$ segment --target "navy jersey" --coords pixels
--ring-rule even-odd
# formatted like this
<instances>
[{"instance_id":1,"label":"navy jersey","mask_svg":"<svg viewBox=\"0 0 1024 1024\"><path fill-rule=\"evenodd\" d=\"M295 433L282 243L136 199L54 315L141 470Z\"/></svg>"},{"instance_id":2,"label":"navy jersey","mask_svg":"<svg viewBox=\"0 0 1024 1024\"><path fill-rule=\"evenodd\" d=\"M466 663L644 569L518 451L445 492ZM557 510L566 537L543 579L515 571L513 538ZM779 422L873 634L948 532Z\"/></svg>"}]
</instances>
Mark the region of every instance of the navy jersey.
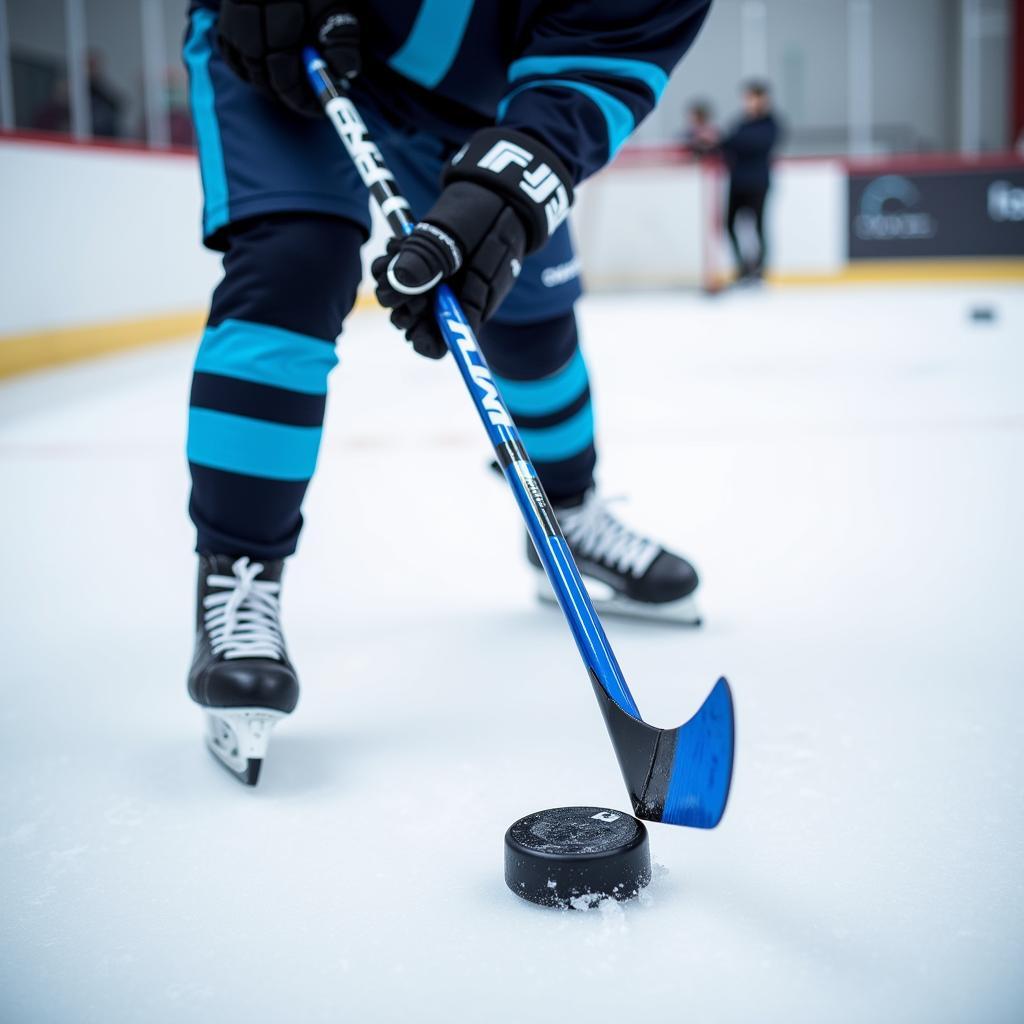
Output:
<instances>
[{"instance_id":1,"label":"navy jersey","mask_svg":"<svg viewBox=\"0 0 1024 1024\"><path fill-rule=\"evenodd\" d=\"M733 187L742 190L758 191L769 188L771 156L778 143L780 134L779 124L770 112L758 117L740 120L721 142L720 147L729 170Z\"/></svg>"},{"instance_id":2,"label":"navy jersey","mask_svg":"<svg viewBox=\"0 0 1024 1024\"><path fill-rule=\"evenodd\" d=\"M577 183L607 163L661 97L671 72L697 35L712 0L381 0L367 4L362 13L365 70L356 92L365 90L393 119L448 139L465 138L466 130L498 122L538 137L560 156ZM193 0L193 5L217 10L220 0Z\"/></svg>"}]
</instances>

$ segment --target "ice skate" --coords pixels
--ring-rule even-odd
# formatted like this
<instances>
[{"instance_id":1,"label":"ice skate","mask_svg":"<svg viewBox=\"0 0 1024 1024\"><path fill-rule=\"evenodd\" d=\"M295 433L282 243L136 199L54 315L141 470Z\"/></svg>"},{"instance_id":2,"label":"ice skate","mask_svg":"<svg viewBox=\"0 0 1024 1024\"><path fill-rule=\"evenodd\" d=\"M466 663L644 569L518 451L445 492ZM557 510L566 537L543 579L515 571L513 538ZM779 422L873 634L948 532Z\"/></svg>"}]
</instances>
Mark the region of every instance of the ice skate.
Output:
<instances>
[{"instance_id":1,"label":"ice skate","mask_svg":"<svg viewBox=\"0 0 1024 1024\"><path fill-rule=\"evenodd\" d=\"M598 612L699 627L701 618L694 596L699 581L696 571L690 563L621 523L609 509L608 505L592 488L575 504L555 507L559 524ZM527 539L527 556L537 572L537 595L543 602L554 603L555 599L532 543Z\"/></svg>"},{"instance_id":2,"label":"ice skate","mask_svg":"<svg viewBox=\"0 0 1024 1024\"><path fill-rule=\"evenodd\" d=\"M207 745L220 762L245 785L256 785L273 726L292 711L297 703L300 685L287 654L278 614L283 561L251 562L247 557L235 558L219 555L200 555L198 585L196 646L188 682L189 694L207 713Z\"/></svg>"}]
</instances>

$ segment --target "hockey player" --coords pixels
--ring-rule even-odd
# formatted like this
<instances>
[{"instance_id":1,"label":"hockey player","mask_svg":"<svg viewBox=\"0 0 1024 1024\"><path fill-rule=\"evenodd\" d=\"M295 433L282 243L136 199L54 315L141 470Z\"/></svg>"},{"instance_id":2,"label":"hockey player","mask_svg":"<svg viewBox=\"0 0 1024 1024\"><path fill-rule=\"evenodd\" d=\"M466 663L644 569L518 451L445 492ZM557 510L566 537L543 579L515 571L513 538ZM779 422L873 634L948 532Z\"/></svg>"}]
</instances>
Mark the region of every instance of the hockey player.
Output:
<instances>
[{"instance_id":1,"label":"hockey player","mask_svg":"<svg viewBox=\"0 0 1024 1024\"><path fill-rule=\"evenodd\" d=\"M578 345L574 305L581 292L566 220L576 185L607 162L657 102L670 72L694 39L711 0L387 0L191 0L185 51L204 189L204 242L224 254L224 268L194 365L187 448L193 486L190 507L199 553L197 636L188 692L208 713L210 748L244 781L255 784L271 726L295 708L300 687L285 646L279 615L283 561L294 552L302 522L300 507L317 458L329 371L337 363L333 345L355 300L370 223L366 192L307 84L299 52L306 43L317 45L335 77L351 80L353 97L420 222L413 235L392 242L373 266L378 298L419 355L440 359L446 349L431 315L430 288L448 280L466 310L583 574L610 587L615 606L693 618L692 597L699 580L690 563L620 523L595 491L593 421L586 365Z\"/></svg>"}]
</instances>

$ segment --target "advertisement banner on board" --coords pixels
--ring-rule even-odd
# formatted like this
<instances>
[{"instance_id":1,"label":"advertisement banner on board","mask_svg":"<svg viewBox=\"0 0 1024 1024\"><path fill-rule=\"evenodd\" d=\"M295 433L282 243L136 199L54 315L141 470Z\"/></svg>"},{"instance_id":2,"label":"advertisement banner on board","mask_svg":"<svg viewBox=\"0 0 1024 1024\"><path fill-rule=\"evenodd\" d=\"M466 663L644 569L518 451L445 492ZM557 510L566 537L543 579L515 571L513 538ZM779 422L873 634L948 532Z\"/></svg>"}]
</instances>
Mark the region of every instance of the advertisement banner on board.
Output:
<instances>
[{"instance_id":1,"label":"advertisement banner on board","mask_svg":"<svg viewBox=\"0 0 1024 1024\"><path fill-rule=\"evenodd\" d=\"M871 174L851 173L849 177L849 258L854 259L895 259L945 257L1024 257L1024 165L957 171Z\"/></svg>"}]
</instances>

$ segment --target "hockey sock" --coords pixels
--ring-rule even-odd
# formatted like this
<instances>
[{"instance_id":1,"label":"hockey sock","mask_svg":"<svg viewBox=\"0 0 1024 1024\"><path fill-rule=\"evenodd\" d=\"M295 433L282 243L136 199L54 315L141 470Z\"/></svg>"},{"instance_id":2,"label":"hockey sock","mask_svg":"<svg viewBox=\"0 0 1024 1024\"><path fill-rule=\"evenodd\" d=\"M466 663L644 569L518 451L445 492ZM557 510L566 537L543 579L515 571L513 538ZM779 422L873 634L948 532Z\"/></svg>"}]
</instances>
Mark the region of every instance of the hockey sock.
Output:
<instances>
[{"instance_id":1,"label":"hockey sock","mask_svg":"<svg viewBox=\"0 0 1024 1024\"><path fill-rule=\"evenodd\" d=\"M506 324L490 321L481 331L479 342L547 493L556 504L579 495L592 485L596 458L593 416L587 370L578 342L575 314L571 311L550 321L528 324Z\"/></svg>"}]
</instances>

